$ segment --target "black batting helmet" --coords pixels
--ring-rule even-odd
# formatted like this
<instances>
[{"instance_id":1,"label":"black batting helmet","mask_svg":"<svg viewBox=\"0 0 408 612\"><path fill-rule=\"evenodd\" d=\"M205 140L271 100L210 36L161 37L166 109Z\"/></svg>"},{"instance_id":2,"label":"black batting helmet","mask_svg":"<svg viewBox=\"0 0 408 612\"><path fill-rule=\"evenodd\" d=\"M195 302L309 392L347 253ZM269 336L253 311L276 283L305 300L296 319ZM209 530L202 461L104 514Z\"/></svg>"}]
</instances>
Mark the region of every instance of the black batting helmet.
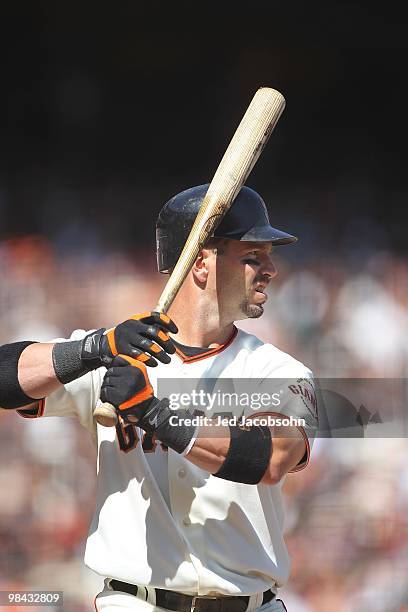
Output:
<instances>
[{"instance_id":1,"label":"black batting helmet","mask_svg":"<svg viewBox=\"0 0 408 612\"><path fill-rule=\"evenodd\" d=\"M194 222L208 188L210 184L204 184L186 190L176 195L165 204L159 214L156 225L157 262L159 271L167 274L175 265L181 253ZM243 241L272 242L273 245L286 245L297 241L296 237L275 228L270 225L267 209L261 196L249 187L243 186L233 203L214 233L214 237L221 237Z\"/></svg>"}]
</instances>

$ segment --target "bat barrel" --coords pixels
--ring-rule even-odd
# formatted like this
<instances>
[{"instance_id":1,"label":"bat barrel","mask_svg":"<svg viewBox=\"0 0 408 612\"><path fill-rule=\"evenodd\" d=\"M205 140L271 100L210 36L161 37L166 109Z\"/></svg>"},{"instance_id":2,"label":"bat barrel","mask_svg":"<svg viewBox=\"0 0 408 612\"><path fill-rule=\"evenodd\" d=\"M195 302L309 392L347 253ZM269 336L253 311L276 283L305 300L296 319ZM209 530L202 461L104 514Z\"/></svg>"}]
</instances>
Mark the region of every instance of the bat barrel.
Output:
<instances>
[{"instance_id":1,"label":"bat barrel","mask_svg":"<svg viewBox=\"0 0 408 612\"><path fill-rule=\"evenodd\" d=\"M235 197L243 185L265 146L285 107L285 100L282 94L276 90L269 88L260 88L255 94L230 143L210 184L208 190L179 259L160 297L156 308L161 312L167 312L204 244L211 236L232 204Z\"/></svg>"}]
</instances>

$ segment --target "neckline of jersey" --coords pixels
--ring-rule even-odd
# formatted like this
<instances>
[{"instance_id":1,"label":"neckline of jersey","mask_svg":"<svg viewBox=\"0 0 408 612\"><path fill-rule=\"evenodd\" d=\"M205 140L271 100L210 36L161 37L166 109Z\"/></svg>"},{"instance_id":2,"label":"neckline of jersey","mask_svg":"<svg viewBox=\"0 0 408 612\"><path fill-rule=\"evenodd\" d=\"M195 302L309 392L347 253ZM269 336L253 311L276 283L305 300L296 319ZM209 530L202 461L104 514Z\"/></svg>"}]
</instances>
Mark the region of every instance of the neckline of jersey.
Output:
<instances>
[{"instance_id":1,"label":"neckline of jersey","mask_svg":"<svg viewBox=\"0 0 408 612\"><path fill-rule=\"evenodd\" d=\"M185 355L177 346L176 348L176 352L178 356L179 356L183 363L187 364L208 358L213 356L223 351L232 343L236 336L238 332L238 328L234 326L233 331L229 339L223 344L218 347L211 348L207 351L198 355L190 356Z\"/></svg>"}]
</instances>

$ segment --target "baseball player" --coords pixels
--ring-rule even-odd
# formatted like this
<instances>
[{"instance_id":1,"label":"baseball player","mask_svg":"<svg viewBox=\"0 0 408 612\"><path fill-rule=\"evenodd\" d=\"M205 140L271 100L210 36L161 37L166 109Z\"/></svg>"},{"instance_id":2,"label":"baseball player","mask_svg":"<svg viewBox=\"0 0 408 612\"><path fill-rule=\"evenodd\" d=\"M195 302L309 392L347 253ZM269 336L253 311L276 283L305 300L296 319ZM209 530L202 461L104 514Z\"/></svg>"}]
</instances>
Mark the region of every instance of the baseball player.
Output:
<instances>
[{"instance_id":1,"label":"baseball player","mask_svg":"<svg viewBox=\"0 0 408 612\"><path fill-rule=\"evenodd\" d=\"M95 369L70 382L71 361L62 359L58 377L65 384L45 399L41 412L42 416L75 415L92 434L98 447L98 476L96 509L90 528L84 563L105 578L105 587L95 600L96 611L165 609L183 612L199 609L203 612L240 612L259 609L274 611L285 609L277 591L289 578L289 561L283 538L282 482L287 473L300 470L308 464L310 444L316 425L316 407L310 370L294 358L235 327L234 321L262 316L266 288L276 273L270 254L275 246L293 243L296 238L271 227L264 202L256 192L244 186L210 242L203 248L172 306L171 315L178 327L176 350L169 363L147 370L142 360L150 357L124 355L115 330L105 333L113 360L108 366ZM258 390L279 389L262 408L266 424L245 407L240 415L248 420L221 419L213 410L206 421L197 423L194 404L174 411L167 396L160 394L160 384L182 384L189 380L212 383L212 391L224 383L239 390L250 379ZM167 274L175 265L208 186L204 185L179 193L164 206L157 221L158 268ZM117 426L110 428L94 424L93 412L99 397L115 405L119 418ZM77 330L68 342L55 344L54 353L70 356L63 344L73 345L93 336ZM304 425L268 424L271 416L298 418ZM172 320L165 319L168 328L159 335L163 344L175 331ZM145 313L135 320L151 320L158 313ZM92 341L89 348L90 359L96 343Z\"/></svg>"}]
</instances>

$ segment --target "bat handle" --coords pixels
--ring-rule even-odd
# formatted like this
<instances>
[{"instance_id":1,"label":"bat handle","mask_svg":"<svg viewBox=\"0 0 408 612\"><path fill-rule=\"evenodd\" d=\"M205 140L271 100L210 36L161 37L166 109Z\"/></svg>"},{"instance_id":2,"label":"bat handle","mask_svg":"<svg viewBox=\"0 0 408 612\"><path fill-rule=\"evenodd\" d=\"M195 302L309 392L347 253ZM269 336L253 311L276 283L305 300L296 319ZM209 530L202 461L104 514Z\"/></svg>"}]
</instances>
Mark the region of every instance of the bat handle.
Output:
<instances>
[{"instance_id":1,"label":"bat handle","mask_svg":"<svg viewBox=\"0 0 408 612\"><path fill-rule=\"evenodd\" d=\"M106 427L112 427L117 424L118 418L114 406L109 403L102 403L99 399L97 403L93 415L97 422L99 424Z\"/></svg>"}]
</instances>

